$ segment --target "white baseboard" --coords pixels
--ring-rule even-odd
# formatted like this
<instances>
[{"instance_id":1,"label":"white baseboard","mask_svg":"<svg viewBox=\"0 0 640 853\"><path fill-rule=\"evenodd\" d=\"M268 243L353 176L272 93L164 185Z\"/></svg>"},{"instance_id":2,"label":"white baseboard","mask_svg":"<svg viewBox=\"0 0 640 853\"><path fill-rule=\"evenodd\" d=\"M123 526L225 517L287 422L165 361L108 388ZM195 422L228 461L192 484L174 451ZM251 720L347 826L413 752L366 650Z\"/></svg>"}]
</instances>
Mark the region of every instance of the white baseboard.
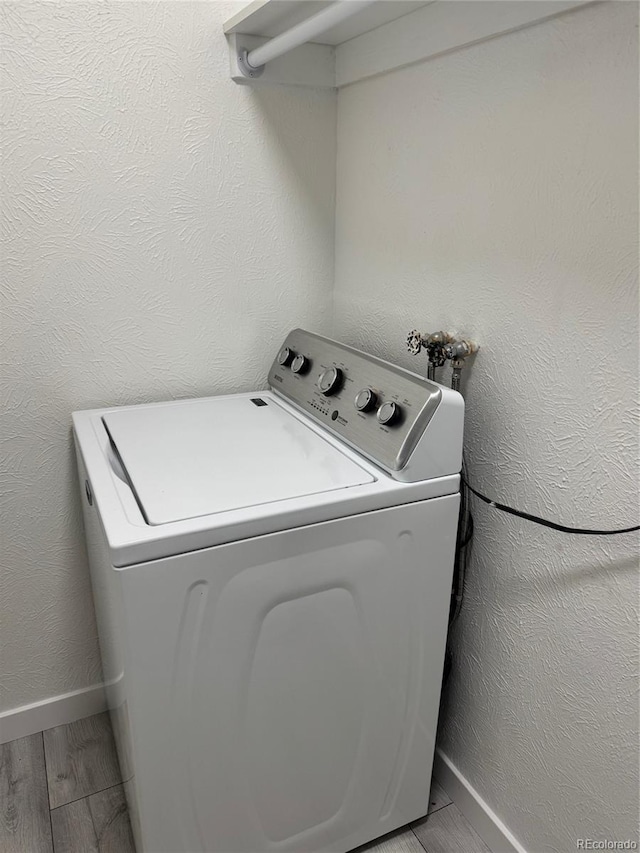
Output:
<instances>
[{"instance_id":1,"label":"white baseboard","mask_svg":"<svg viewBox=\"0 0 640 853\"><path fill-rule=\"evenodd\" d=\"M0 744L36 733L60 725L66 724L106 710L106 702L103 684L99 684L68 693L56 696L31 704L0 713Z\"/></svg>"},{"instance_id":2,"label":"white baseboard","mask_svg":"<svg viewBox=\"0 0 640 853\"><path fill-rule=\"evenodd\" d=\"M460 811L493 853L528 853L518 841L508 828L488 805L476 790L453 763L441 750L437 748L434 763L433 773L437 781L450 797Z\"/></svg>"}]
</instances>

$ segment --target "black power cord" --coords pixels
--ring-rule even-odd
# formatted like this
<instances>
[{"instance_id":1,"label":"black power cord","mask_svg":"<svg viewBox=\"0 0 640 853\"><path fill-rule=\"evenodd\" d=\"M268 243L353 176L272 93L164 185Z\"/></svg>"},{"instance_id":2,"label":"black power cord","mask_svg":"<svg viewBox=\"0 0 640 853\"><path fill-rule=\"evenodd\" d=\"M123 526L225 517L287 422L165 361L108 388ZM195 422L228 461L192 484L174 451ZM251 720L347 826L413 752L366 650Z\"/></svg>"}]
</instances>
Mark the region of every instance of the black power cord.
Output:
<instances>
[{"instance_id":1,"label":"black power cord","mask_svg":"<svg viewBox=\"0 0 640 853\"><path fill-rule=\"evenodd\" d=\"M466 471L463 459L461 482L460 501L456 547L449 615L449 631L446 644L445 657L443 671L443 685L447 683L453 664L453 652L451 646L451 628L461 612L463 601L466 575L470 551L474 533L474 521L470 509L468 490L465 476Z\"/></svg>"},{"instance_id":2,"label":"black power cord","mask_svg":"<svg viewBox=\"0 0 640 853\"><path fill-rule=\"evenodd\" d=\"M449 626L458 618L462 605L467 567L469 560L469 554L474 532L474 521L470 509L468 490L466 479L466 466L463 458L461 477L460 503L456 541L456 546L449 618Z\"/></svg>"},{"instance_id":3,"label":"black power cord","mask_svg":"<svg viewBox=\"0 0 640 853\"><path fill-rule=\"evenodd\" d=\"M539 525L545 526L558 531L571 534L604 536L624 534L640 530L640 525L632 526L627 528L607 530L584 528L563 525L508 506L489 498L481 493L471 486L463 473L462 480L465 486L477 497L491 507Z\"/></svg>"},{"instance_id":4,"label":"black power cord","mask_svg":"<svg viewBox=\"0 0 640 853\"><path fill-rule=\"evenodd\" d=\"M461 499L451 600L449 623L450 628L459 616L462 607L466 575L470 548L474 532L474 521L470 511L467 490L491 507L542 526L568 534L604 536L624 534L640 530L640 525L611 530L605 530L574 527L560 524L513 508L491 499L474 488L468 482L464 459L461 474ZM447 684L453 663L453 655L450 645L450 635L448 636L445 656L443 678L443 684Z\"/></svg>"}]
</instances>

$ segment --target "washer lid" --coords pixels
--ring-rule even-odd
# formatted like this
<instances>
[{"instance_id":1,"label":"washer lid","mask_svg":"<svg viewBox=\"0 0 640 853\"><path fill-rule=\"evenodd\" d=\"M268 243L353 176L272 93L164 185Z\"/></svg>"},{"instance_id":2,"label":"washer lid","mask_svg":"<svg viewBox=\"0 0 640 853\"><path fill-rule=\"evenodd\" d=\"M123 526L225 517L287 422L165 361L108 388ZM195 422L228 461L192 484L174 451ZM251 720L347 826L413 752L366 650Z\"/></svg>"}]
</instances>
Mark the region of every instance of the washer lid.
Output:
<instances>
[{"instance_id":1,"label":"washer lid","mask_svg":"<svg viewBox=\"0 0 640 853\"><path fill-rule=\"evenodd\" d=\"M374 482L372 476L297 418L283 409L272 398L228 397L180 402L114 411L104 415L103 419L148 524L157 525Z\"/></svg>"}]
</instances>

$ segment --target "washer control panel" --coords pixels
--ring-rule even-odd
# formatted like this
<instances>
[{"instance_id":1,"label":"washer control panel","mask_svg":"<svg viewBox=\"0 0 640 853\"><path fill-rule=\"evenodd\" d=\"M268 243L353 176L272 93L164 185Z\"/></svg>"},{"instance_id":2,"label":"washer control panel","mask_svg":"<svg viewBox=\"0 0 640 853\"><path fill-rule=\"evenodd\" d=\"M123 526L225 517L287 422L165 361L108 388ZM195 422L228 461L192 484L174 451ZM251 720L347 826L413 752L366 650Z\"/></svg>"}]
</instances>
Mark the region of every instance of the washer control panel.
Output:
<instances>
[{"instance_id":1,"label":"washer control panel","mask_svg":"<svg viewBox=\"0 0 640 853\"><path fill-rule=\"evenodd\" d=\"M361 351L297 328L290 333L277 354L269 374L269 384L273 390L293 403L328 429L370 458L394 472L403 468L441 401L442 393L438 385L424 378Z\"/></svg>"}]
</instances>

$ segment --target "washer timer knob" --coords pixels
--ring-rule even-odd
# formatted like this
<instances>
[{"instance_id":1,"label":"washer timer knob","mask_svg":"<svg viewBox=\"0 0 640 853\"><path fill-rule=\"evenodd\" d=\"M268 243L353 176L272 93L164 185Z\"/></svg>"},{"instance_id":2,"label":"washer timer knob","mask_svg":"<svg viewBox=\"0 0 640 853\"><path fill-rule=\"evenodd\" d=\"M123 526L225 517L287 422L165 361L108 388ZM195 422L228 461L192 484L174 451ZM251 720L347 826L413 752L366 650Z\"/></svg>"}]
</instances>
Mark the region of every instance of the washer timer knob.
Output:
<instances>
[{"instance_id":1,"label":"washer timer knob","mask_svg":"<svg viewBox=\"0 0 640 853\"><path fill-rule=\"evenodd\" d=\"M378 400L377 395L371 388L364 388L358 392L354 400L354 404L356 409L361 412L368 412L375 408Z\"/></svg>"},{"instance_id":2,"label":"washer timer knob","mask_svg":"<svg viewBox=\"0 0 640 853\"><path fill-rule=\"evenodd\" d=\"M340 368L332 367L324 371L318 378L318 388L325 396L329 396L336 392L341 387L343 380L343 372Z\"/></svg>"},{"instance_id":3,"label":"washer timer knob","mask_svg":"<svg viewBox=\"0 0 640 853\"><path fill-rule=\"evenodd\" d=\"M289 347L285 346L279 352L277 356L277 361L279 365L283 366L289 366L297 354Z\"/></svg>"},{"instance_id":4,"label":"washer timer knob","mask_svg":"<svg viewBox=\"0 0 640 853\"><path fill-rule=\"evenodd\" d=\"M380 424L387 426L390 426L396 423L400 420L402 413L401 407L396 403L392 401L387 401L380 406L377 412L377 418Z\"/></svg>"},{"instance_id":5,"label":"washer timer knob","mask_svg":"<svg viewBox=\"0 0 640 853\"><path fill-rule=\"evenodd\" d=\"M307 372L310 366L310 360L305 356L301 354L297 354L294 358L291 364L291 369L293 373L298 374L303 374Z\"/></svg>"}]
</instances>

